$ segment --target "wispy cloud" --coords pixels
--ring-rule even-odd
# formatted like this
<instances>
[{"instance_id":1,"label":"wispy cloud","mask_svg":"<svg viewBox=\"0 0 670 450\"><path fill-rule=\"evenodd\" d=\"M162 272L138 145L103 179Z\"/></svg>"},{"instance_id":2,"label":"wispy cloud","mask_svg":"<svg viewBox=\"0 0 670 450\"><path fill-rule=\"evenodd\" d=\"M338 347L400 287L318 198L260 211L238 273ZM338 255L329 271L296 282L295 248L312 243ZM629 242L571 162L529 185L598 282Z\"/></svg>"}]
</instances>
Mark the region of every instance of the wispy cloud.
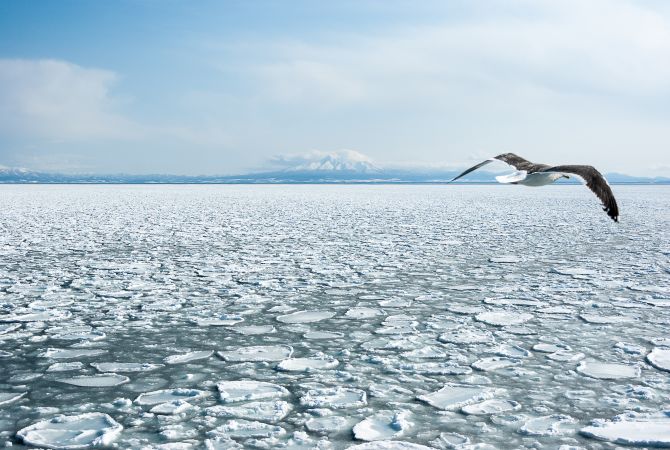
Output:
<instances>
[{"instance_id":1,"label":"wispy cloud","mask_svg":"<svg viewBox=\"0 0 670 450\"><path fill-rule=\"evenodd\" d=\"M87 68L60 60L32 60L0 59L0 131L4 134L14 134L52 140L130 139L141 137L145 132L144 128L117 111L125 99L113 95L111 91L119 76L112 71Z\"/></svg>"}]
</instances>

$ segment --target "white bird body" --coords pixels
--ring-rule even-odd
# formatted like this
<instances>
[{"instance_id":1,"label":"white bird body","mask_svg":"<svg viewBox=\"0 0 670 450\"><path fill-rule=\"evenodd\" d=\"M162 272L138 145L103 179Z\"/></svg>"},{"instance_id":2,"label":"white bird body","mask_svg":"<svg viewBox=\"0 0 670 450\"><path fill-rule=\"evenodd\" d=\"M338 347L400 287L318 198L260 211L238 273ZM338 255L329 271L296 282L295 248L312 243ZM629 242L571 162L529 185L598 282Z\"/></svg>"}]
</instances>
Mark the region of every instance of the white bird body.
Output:
<instances>
[{"instance_id":1,"label":"white bird body","mask_svg":"<svg viewBox=\"0 0 670 450\"><path fill-rule=\"evenodd\" d=\"M534 187L544 186L552 183L561 178L568 178L568 176L561 173L551 172L537 172L528 174L526 171L518 171L508 175L497 176L496 179L499 183L506 184L517 184Z\"/></svg>"}]
</instances>

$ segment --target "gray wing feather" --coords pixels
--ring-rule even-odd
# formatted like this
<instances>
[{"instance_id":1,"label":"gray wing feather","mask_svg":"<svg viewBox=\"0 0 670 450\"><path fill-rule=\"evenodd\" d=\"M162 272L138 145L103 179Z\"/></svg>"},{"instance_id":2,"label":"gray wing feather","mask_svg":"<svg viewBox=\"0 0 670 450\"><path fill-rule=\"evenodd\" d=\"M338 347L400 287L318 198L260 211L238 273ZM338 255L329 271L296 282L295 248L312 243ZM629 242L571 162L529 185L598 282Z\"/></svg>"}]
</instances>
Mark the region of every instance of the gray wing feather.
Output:
<instances>
[{"instance_id":1,"label":"gray wing feather","mask_svg":"<svg viewBox=\"0 0 670 450\"><path fill-rule=\"evenodd\" d=\"M448 182L452 182L487 164L497 160L501 161L513 167L519 171L524 171L531 173L539 171L550 166L532 163L512 153L504 153L487 160L472 167L466 170Z\"/></svg>"},{"instance_id":2,"label":"gray wing feather","mask_svg":"<svg viewBox=\"0 0 670 450\"><path fill-rule=\"evenodd\" d=\"M604 211L616 222L618 222L619 212L617 203L613 193L609 185L603 175L592 166L580 165L563 165L559 166L550 167L544 170L546 172L558 172L572 174L576 175L584 179L588 188L599 198L602 203Z\"/></svg>"}]
</instances>

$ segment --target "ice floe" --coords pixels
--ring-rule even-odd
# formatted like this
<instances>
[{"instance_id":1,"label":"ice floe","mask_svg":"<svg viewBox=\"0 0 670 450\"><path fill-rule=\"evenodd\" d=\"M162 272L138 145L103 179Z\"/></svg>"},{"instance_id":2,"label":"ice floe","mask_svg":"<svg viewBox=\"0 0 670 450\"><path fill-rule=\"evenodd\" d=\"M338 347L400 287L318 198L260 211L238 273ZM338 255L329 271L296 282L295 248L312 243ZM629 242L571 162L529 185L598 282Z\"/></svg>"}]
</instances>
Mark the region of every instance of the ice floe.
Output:
<instances>
[{"instance_id":1,"label":"ice floe","mask_svg":"<svg viewBox=\"0 0 670 450\"><path fill-rule=\"evenodd\" d=\"M497 393L496 389L470 385L447 383L439 390L431 393L418 396L417 398L422 401L427 403L436 408L444 410L457 410L466 405L483 401L494 397Z\"/></svg>"},{"instance_id":2,"label":"ice floe","mask_svg":"<svg viewBox=\"0 0 670 450\"><path fill-rule=\"evenodd\" d=\"M161 403L167 403L176 400L181 400L190 401L199 399L209 395L208 392L195 389L179 388L175 388L171 389L166 389L144 393L139 395L135 400L135 403L142 405L155 405Z\"/></svg>"},{"instance_id":3,"label":"ice floe","mask_svg":"<svg viewBox=\"0 0 670 450\"><path fill-rule=\"evenodd\" d=\"M401 441L375 441L362 444L354 445L347 448L353 450L431 450L431 447L424 446L424 445Z\"/></svg>"},{"instance_id":4,"label":"ice floe","mask_svg":"<svg viewBox=\"0 0 670 450\"><path fill-rule=\"evenodd\" d=\"M322 311L316 310L314 311L300 311L276 317L278 321L289 324L308 323L318 322L327 319L331 318L336 314L331 311Z\"/></svg>"},{"instance_id":5,"label":"ice floe","mask_svg":"<svg viewBox=\"0 0 670 450\"><path fill-rule=\"evenodd\" d=\"M461 408L462 412L469 415L484 415L499 414L505 412L519 410L521 407L520 403L510 400L494 399L490 399L482 402L466 405Z\"/></svg>"},{"instance_id":6,"label":"ice floe","mask_svg":"<svg viewBox=\"0 0 670 450\"><path fill-rule=\"evenodd\" d=\"M165 358L164 362L171 365L178 364L182 364L189 363L195 361L207 359L213 355L213 351L210 350L206 351L195 351L183 354L171 355Z\"/></svg>"},{"instance_id":7,"label":"ice floe","mask_svg":"<svg viewBox=\"0 0 670 450\"><path fill-rule=\"evenodd\" d=\"M219 392L220 398L224 403L228 403L244 401L267 399L271 399L288 396L290 391L279 385L268 382L249 380L237 380L235 381L222 381L216 384Z\"/></svg>"},{"instance_id":8,"label":"ice floe","mask_svg":"<svg viewBox=\"0 0 670 450\"><path fill-rule=\"evenodd\" d=\"M579 432L584 436L617 444L650 447L670 447L670 411L653 414L623 414L610 420L595 420L593 425L582 428Z\"/></svg>"},{"instance_id":9,"label":"ice floe","mask_svg":"<svg viewBox=\"0 0 670 450\"><path fill-rule=\"evenodd\" d=\"M652 350L646 357L647 361L653 366L658 369L666 371L670 371L670 348L661 348L657 347Z\"/></svg>"},{"instance_id":10,"label":"ice floe","mask_svg":"<svg viewBox=\"0 0 670 450\"><path fill-rule=\"evenodd\" d=\"M510 311L488 311L476 315L475 318L479 321L491 325L497 326L518 325L526 322L532 319L533 315L526 313L521 313Z\"/></svg>"},{"instance_id":11,"label":"ice floe","mask_svg":"<svg viewBox=\"0 0 670 450\"><path fill-rule=\"evenodd\" d=\"M51 419L41 421L17 431L16 436L26 444L43 448L58 449L82 449L94 447L102 447L111 445L124 428L107 414L94 412L70 416L57 416Z\"/></svg>"},{"instance_id":12,"label":"ice floe","mask_svg":"<svg viewBox=\"0 0 670 450\"><path fill-rule=\"evenodd\" d=\"M216 353L226 361L235 362L240 362L247 361L251 362L272 361L280 361L290 357L293 352L293 347L282 345L275 345L271 346L254 346L234 348Z\"/></svg>"},{"instance_id":13,"label":"ice floe","mask_svg":"<svg viewBox=\"0 0 670 450\"><path fill-rule=\"evenodd\" d=\"M286 430L280 426L276 425L272 425L256 421L252 421L241 419L230 420L224 424L209 432L208 431L208 436L216 436L218 435L227 436L238 439L247 438L266 438L277 437L286 434Z\"/></svg>"},{"instance_id":14,"label":"ice floe","mask_svg":"<svg viewBox=\"0 0 670 450\"><path fill-rule=\"evenodd\" d=\"M339 432L348 426L349 421L344 417L332 415L333 416L318 417L314 417L308 420L305 424L305 426L309 431L317 433L328 433Z\"/></svg>"},{"instance_id":15,"label":"ice floe","mask_svg":"<svg viewBox=\"0 0 670 450\"><path fill-rule=\"evenodd\" d=\"M99 374L101 375L81 376L73 376L75 377L57 379L56 381L63 383L81 387L109 387L121 385L130 381L128 377L116 374Z\"/></svg>"},{"instance_id":16,"label":"ice floe","mask_svg":"<svg viewBox=\"0 0 670 450\"><path fill-rule=\"evenodd\" d=\"M276 366L277 370L292 372L306 372L322 370L332 369L338 366L340 362L336 359L331 357L316 357L314 358L294 358L283 360Z\"/></svg>"},{"instance_id":17,"label":"ice floe","mask_svg":"<svg viewBox=\"0 0 670 450\"><path fill-rule=\"evenodd\" d=\"M336 409L343 408L355 408L367 405L367 397L366 392L359 389L338 387L331 388L321 388L308 390L300 399L300 403L305 406L312 408L332 408Z\"/></svg>"},{"instance_id":18,"label":"ice floe","mask_svg":"<svg viewBox=\"0 0 670 450\"><path fill-rule=\"evenodd\" d=\"M406 433L413 424L408 419L410 413L406 411L390 412L392 411L380 411L374 415L366 418L353 427L353 434L356 439L367 441L371 441L388 440L396 438Z\"/></svg>"},{"instance_id":19,"label":"ice floe","mask_svg":"<svg viewBox=\"0 0 670 450\"><path fill-rule=\"evenodd\" d=\"M40 355L48 358L59 359L68 359L89 357L102 355L108 351L104 349L63 349L49 348Z\"/></svg>"},{"instance_id":20,"label":"ice floe","mask_svg":"<svg viewBox=\"0 0 670 450\"><path fill-rule=\"evenodd\" d=\"M438 337L439 341L444 343L459 344L475 344L488 343L494 340L493 336L489 331L472 328L463 327L458 329L445 332Z\"/></svg>"},{"instance_id":21,"label":"ice floe","mask_svg":"<svg viewBox=\"0 0 670 450\"><path fill-rule=\"evenodd\" d=\"M553 414L529 419L525 423L518 431L522 434L536 436L550 436L566 434L574 430L571 426L577 422L574 418L566 415L558 414Z\"/></svg>"},{"instance_id":22,"label":"ice floe","mask_svg":"<svg viewBox=\"0 0 670 450\"><path fill-rule=\"evenodd\" d=\"M107 363L91 363L91 366L101 372L141 372L152 371L160 368L165 366L162 364L138 363L125 363L109 362Z\"/></svg>"},{"instance_id":23,"label":"ice floe","mask_svg":"<svg viewBox=\"0 0 670 450\"><path fill-rule=\"evenodd\" d=\"M210 407L206 409L206 414L215 417L231 417L269 422L277 422L284 418L292 409L292 405L285 401L281 400L275 400L271 401L257 401L233 405L219 405Z\"/></svg>"},{"instance_id":24,"label":"ice floe","mask_svg":"<svg viewBox=\"0 0 670 450\"><path fill-rule=\"evenodd\" d=\"M192 405L186 401L182 400L174 400L172 401L158 404L150 409L151 413L163 415L171 415L180 414L192 408Z\"/></svg>"},{"instance_id":25,"label":"ice floe","mask_svg":"<svg viewBox=\"0 0 670 450\"><path fill-rule=\"evenodd\" d=\"M576 370L584 375L594 378L608 380L613 380L639 377L641 371L639 366L613 363L607 363L590 360L582 361Z\"/></svg>"},{"instance_id":26,"label":"ice floe","mask_svg":"<svg viewBox=\"0 0 670 450\"><path fill-rule=\"evenodd\" d=\"M472 368L482 371L492 371L503 368L515 366L520 364L522 362L520 360L503 357L489 357L487 358L483 358L476 361L472 364Z\"/></svg>"},{"instance_id":27,"label":"ice floe","mask_svg":"<svg viewBox=\"0 0 670 450\"><path fill-rule=\"evenodd\" d=\"M223 314L223 315L216 317L198 318L194 318L193 321L196 325L201 326L231 326L235 325L244 321L244 318L239 315L229 314Z\"/></svg>"},{"instance_id":28,"label":"ice floe","mask_svg":"<svg viewBox=\"0 0 670 450\"><path fill-rule=\"evenodd\" d=\"M0 392L0 405L8 404L16 401L20 399L26 395L28 393L24 392Z\"/></svg>"}]
</instances>

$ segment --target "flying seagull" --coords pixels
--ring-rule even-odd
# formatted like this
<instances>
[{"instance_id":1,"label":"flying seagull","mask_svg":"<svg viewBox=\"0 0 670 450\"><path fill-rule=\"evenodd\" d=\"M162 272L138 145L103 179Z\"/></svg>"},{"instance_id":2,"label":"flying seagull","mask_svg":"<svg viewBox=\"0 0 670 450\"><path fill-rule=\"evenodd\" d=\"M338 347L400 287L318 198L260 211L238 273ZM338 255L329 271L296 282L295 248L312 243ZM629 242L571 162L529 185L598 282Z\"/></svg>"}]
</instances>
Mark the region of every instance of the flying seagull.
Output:
<instances>
[{"instance_id":1,"label":"flying seagull","mask_svg":"<svg viewBox=\"0 0 670 450\"><path fill-rule=\"evenodd\" d=\"M576 176L582 179L590 190L599 198L603 205L603 210L617 223L619 214L618 207L612 191L604 176L593 167L585 165L568 165L554 166L532 163L512 153L505 153L473 166L451 180L452 182L477 169L491 162L501 161L515 168L517 171L509 175L497 176L496 180L500 183L509 184L519 184L529 186L542 186L550 184L561 178L570 178L570 176Z\"/></svg>"}]
</instances>

